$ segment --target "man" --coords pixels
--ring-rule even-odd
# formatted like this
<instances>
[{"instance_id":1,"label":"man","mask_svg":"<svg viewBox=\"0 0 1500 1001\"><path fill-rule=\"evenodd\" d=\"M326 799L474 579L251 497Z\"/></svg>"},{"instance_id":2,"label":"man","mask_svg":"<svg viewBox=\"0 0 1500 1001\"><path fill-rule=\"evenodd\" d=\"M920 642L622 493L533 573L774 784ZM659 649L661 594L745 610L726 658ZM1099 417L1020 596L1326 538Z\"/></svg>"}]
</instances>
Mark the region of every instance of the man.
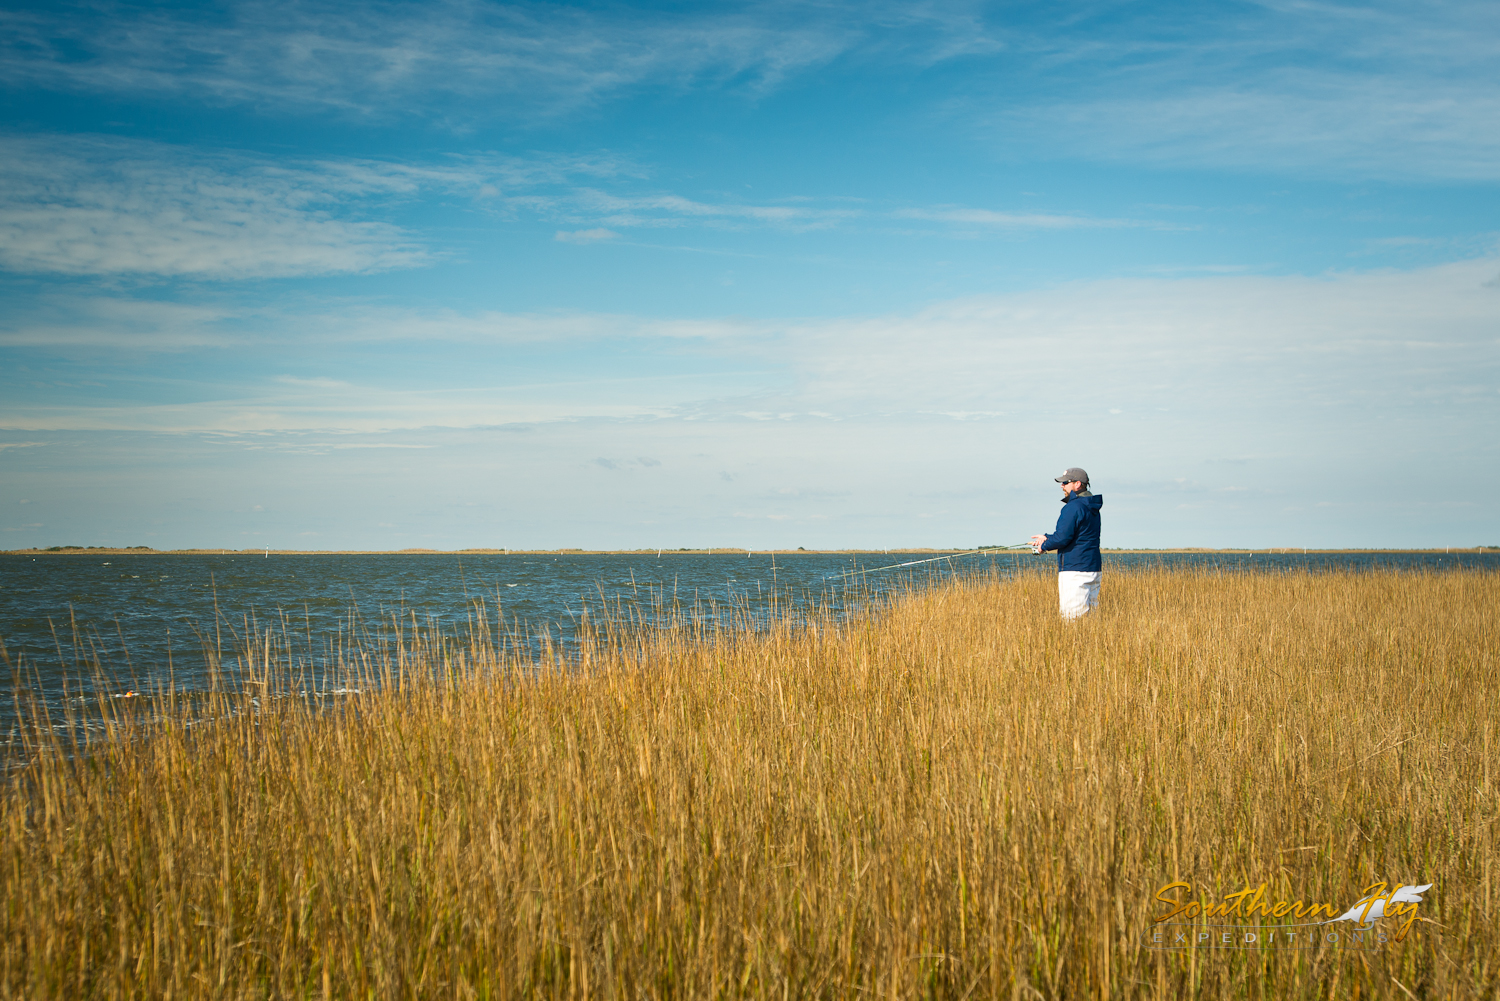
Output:
<instances>
[{"instance_id":1,"label":"man","mask_svg":"<svg viewBox=\"0 0 1500 1001\"><path fill-rule=\"evenodd\" d=\"M1064 619L1076 619L1097 607L1101 576L1100 535L1102 496L1093 495L1089 489L1089 476L1085 470L1073 466L1054 479L1063 489L1063 508L1053 533L1049 535L1034 535L1031 540L1035 552L1057 551L1059 556L1058 580L1060 611Z\"/></svg>"}]
</instances>

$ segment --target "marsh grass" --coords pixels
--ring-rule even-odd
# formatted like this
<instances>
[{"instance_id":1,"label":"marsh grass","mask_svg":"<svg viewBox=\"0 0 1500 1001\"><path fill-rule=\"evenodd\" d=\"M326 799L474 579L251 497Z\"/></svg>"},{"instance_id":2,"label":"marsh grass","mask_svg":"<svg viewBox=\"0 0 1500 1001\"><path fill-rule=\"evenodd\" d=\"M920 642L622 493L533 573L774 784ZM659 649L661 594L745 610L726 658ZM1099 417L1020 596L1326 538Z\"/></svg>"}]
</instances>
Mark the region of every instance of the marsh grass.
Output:
<instances>
[{"instance_id":1,"label":"marsh grass","mask_svg":"<svg viewBox=\"0 0 1500 1001\"><path fill-rule=\"evenodd\" d=\"M574 661L524 658L483 625L454 636L421 629L349 646L346 668L372 684L333 713L299 698L269 698L191 729L121 714L113 738L76 755L38 726L2 807L0 991L12 998L576 998L1494 997L1500 975L1496 856L1497 577L1490 574L1222 574L1147 572L1110 577L1100 614L1070 626L1058 621L1051 578L972 579L898 597L886 609L855 617L789 612L755 631L686 620L661 629L616 624L587 633ZM1378 951L1152 952L1145 948L1158 887L1181 878L1210 898L1268 881L1271 896L1348 905L1377 880L1435 884L1408 939ZM274 634L239 651L266 696L293 689Z\"/></svg>"}]
</instances>

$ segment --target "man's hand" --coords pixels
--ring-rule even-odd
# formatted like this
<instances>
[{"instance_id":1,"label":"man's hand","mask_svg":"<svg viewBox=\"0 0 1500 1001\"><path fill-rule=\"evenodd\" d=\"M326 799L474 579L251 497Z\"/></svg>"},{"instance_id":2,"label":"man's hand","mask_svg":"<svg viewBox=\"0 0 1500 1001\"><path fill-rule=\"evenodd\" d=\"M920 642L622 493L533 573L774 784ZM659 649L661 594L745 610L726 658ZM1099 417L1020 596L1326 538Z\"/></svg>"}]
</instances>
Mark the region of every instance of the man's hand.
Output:
<instances>
[{"instance_id":1,"label":"man's hand","mask_svg":"<svg viewBox=\"0 0 1500 1001\"><path fill-rule=\"evenodd\" d=\"M1033 535L1031 538L1031 543L1034 553L1042 553L1042 545L1046 539L1046 535Z\"/></svg>"}]
</instances>

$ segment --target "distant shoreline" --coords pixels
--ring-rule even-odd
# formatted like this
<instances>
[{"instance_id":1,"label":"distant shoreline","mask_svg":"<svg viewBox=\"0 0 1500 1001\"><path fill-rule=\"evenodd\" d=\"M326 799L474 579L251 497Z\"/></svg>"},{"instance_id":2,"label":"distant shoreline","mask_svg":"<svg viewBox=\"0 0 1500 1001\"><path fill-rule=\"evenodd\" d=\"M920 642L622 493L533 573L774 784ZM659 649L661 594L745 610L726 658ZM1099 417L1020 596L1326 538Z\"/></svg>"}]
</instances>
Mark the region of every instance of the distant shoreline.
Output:
<instances>
[{"instance_id":1,"label":"distant shoreline","mask_svg":"<svg viewBox=\"0 0 1500 1001\"><path fill-rule=\"evenodd\" d=\"M270 555L285 556L377 555L444 556L481 555L523 556L586 556L645 555L675 556L748 554L777 556L857 554L965 554L983 552L983 548L746 549L738 548L593 550L572 548L535 550L476 548L449 550L410 548L397 550L299 550L269 549ZM1336 549L1289 547L1215 549L1200 547L1133 548L1104 548L1101 552L1109 554L1220 554L1226 555L1343 554L1371 553L1416 554L1500 553L1500 545L1444 548L1353 548ZM264 556L268 551L263 548L239 549L202 548L169 550L158 550L147 547L51 547L0 551L5 556L155 555L170 556L197 555L229 555ZM1032 555L1023 550L996 550L997 554Z\"/></svg>"}]
</instances>

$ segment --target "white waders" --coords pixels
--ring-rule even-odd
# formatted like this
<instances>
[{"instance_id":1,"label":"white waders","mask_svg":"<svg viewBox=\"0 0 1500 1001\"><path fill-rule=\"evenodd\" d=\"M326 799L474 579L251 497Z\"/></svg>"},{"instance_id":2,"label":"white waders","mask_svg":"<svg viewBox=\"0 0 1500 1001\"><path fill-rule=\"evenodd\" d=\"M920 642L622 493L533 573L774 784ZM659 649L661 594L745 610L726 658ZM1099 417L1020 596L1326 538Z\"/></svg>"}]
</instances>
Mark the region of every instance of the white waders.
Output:
<instances>
[{"instance_id":1,"label":"white waders","mask_svg":"<svg viewBox=\"0 0 1500 1001\"><path fill-rule=\"evenodd\" d=\"M1060 613L1064 619L1076 619L1086 614L1098 606L1100 585L1102 572L1060 571L1058 575L1059 601Z\"/></svg>"}]
</instances>

